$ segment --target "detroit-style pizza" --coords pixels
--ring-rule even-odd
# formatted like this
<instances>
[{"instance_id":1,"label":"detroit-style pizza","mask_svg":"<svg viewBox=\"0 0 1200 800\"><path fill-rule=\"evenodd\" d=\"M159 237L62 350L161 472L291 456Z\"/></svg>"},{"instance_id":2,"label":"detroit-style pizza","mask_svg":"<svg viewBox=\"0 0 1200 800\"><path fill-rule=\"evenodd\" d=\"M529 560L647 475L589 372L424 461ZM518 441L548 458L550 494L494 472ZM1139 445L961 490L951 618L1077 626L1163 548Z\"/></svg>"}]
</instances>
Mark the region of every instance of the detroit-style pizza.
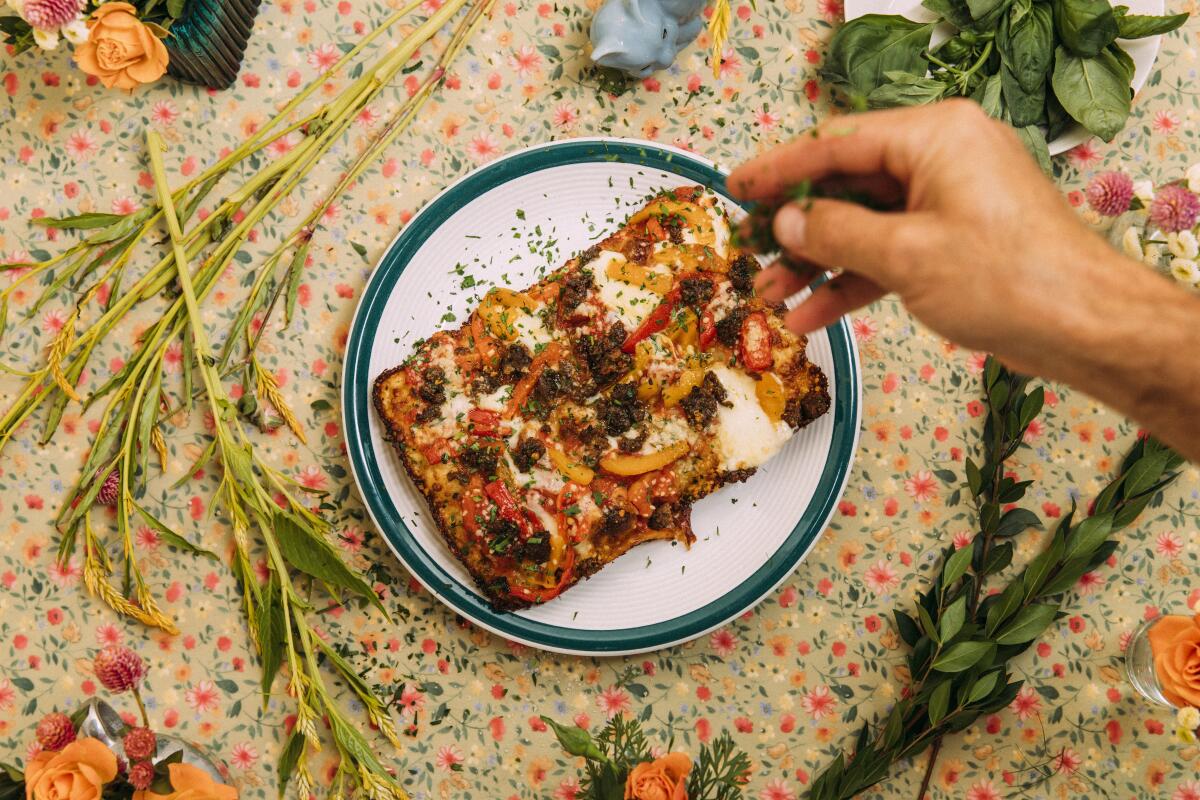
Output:
<instances>
[{"instance_id":1,"label":"detroit-style pizza","mask_svg":"<svg viewBox=\"0 0 1200 800\"><path fill-rule=\"evenodd\" d=\"M497 609L512 610L547 602L644 541L663 540L692 544L691 504L730 482L746 480L799 430L829 410L827 377L805 357L806 340L785 330L781 306L765 302L752 291L758 260L733 246L729 219L716 195L700 187L682 187L653 197L615 232L527 290L492 289L459 330L438 332L418 343L409 359L376 378L372 400L406 469L427 502L444 541Z\"/></svg>"}]
</instances>

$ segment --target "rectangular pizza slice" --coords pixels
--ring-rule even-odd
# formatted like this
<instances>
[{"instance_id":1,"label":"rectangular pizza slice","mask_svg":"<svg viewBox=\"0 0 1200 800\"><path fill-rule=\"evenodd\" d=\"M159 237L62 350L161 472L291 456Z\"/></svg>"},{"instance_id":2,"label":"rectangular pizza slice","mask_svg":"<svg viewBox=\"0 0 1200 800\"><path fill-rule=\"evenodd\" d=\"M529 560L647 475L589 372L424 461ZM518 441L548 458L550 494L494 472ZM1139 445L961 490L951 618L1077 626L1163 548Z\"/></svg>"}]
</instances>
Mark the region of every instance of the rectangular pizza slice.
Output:
<instances>
[{"instance_id":1,"label":"rectangular pizza slice","mask_svg":"<svg viewBox=\"0 0 1200 800\"><path fill-rule=\"evenodd\" d=\"M445 542L496 608L509 611L548 601L641 543L656 539L693 543L690 505L728 483L745 480L797 431L828 411L827 377L806 356L806 340L783 327L783 306L765 302L752 292L758 261L733 247L729 220L716 195L700 187L682 187L653 198L614 233L526 291L492 288L461 329L436 333L418 344L406 362L379 375L373 387L373 402L409 475L425 498Z\"/></svg>"}]
</instances>

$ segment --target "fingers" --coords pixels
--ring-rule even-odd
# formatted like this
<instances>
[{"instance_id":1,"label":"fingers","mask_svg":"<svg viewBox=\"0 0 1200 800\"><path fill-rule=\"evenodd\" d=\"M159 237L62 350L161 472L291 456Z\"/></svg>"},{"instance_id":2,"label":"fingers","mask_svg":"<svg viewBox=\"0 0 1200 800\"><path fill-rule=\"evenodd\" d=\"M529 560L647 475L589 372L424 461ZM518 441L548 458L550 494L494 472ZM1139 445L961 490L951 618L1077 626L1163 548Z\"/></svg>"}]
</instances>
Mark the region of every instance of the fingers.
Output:
<instances>
[{"instance_id":1,"label":"fingers","mask_svg":"<svg viewBox=\"0 0 1200 800\"><path fill-rule=\"evenodd\" d=\"M735 169L728 179L729 190L739 199L771 199L784 195L788 189L806 179L815 180L838 174L856 175L887 174L903 183L909 176L908 144L914 126L925 127L921 116L912 114L912 109L899 109L832 118L787 144L781 145Z\"/></svg>"},{"instance_id":2,"label":"fingers","mask_svg":"<svg viewBox=\"0 0 1200 800\"><path fill-rule=\"evenodd\" d=\"M774 217L773 231L781 247L792 256L830 268L840 268L860 274L890 289L896 289L902 284L913 261L920 257L918 250L935 239L932 222L924 212L898 213L872 211L856 204L841 201L820 199L810 201L803 205L792 203L784 206Z\"/></svg>"},{"instance_id":3,"label":"fingers","mask_svg":"<svg viewBox=\"0 0 1200 800\"><path fill-rule=\"evenodd\" d=\"M807 287L823 271L818 267L810 263L803 263L787 265L777 261L758 274L755 283L755 289L762 298L770 302L781 302Z\"/></svg>"},{"instance_id":4,"label":"fingers","mask_svg":"<svg viewBox=\"0 0 1200 800\"><path fill-rule=\"evenodd\" d=\"M807 334L832 324L845 314L871 303L885 295L886 291L868 278L849 273L843 273L816 288L811 296L785 315L785 324L790 330L799 335Z\"/></svg>"}]
</instances>

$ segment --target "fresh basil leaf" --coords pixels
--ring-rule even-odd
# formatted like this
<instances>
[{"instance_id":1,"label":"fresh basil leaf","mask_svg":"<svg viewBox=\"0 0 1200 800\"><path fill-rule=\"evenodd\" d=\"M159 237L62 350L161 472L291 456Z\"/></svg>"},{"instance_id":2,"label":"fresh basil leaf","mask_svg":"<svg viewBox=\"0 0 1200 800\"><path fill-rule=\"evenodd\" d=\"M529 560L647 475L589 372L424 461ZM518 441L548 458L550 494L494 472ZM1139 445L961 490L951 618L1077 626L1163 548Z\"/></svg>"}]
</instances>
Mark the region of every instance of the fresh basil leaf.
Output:
<instances>
[{"instance_id":1,"label":"fresh basil leaf","mask_svg":"<svg viewBox=\"0 0 1200 800\"><path fill-rule=\"evenodd\" d=\"M1054 30L1053 13L1049 3L1035 1L1030 8L1029 13L1017 20L1001 25L997 33L996 43L1004 62L1011 70L1021 88L1030 93L1043 91L1052 65L1054 50ZM1006 96L1006 100L1011 106L1013 101Z\"/></svg>"},{"instance_id":2,"label":"fresh basil leaf","mask_svg":"<svg viewBox=\"0 0 1200 800\"><path fill-rule=\"evenodd\" d=\"M1001 78L999 74L995 74L988 76L971 97L982 106L987 115L997 119L1003 119L1004 109ZM1002 406L1002 402L997 403L994 396L991 401L993 407ZM1003 391L997 386L995 390L998 394Z\"/></svg>"},{"instance_id":3,"label":"fresh basil leaf","mask_svg":"<svg viewBox=\"0 0 1200 800\"><path fill-rule=\"evenodd\" d=\"M1094 58L1085 58L1071 53L1062 45L1056 51L1052 84L1055 95L1067 113L1091 132L1105 141L1112 141L1125 125L1131 109L1131 92L1124 66L1111 51L1106 50Z\"/></svg>"},{"instance_id":4,"label":"fresh basil leaf","mask_svg":"<svg viewBox=\"0 0 1200 800\"><path fill-rule=\"evenodd\" d=\"M888 71L887 76L891 82L872 90L867 97L868 107L875 109L924 105L939 101L945 96L948 86L943 81L902 72Z\"/></svg>"},{"instance_id":5,"label":"fresh basil leaf","mask_svg":"<svg viewBox=\"0 0 1200 800\"><path fill-rule=\"evenodd\" d=\"M1190 16L1186 13L1162 16L1146 15L1117 15L1116 19L1120 38L1125 39L1136 39L1165 34L1174 31L1183 25Z\"/></svg>"},{"instance_id":6,"label":"fresh basil leaf","mask_svg":"<svg viewBox=\"0 0 1200 800\"><path fill-rule=\"evenodd\" d=\"M1046 102L1045 111L1046 123L1045 140L1054 141L1075 123L1071 116L1067 113L1053 91L1047 91L1046 96Z\"/></svg>"},{"instance_id":7,"label":"fresh basil leaf","mask_svg":"<svg viewBox=\"0 0 1200 800\"><path fill-rule=\"evenodd\" d=\"M923 52L929 45L934 24L914 22L897 15L868 14L845 23L834 35L822 74L828 80L843 89L851 98L865 99L873 90L887 83L886 73L890 71L923 74L926 68Z\"/></svg>"},{"instance_id":8,"label":"fresh basil leaf","mask_svg":"<svg viewBox=\"0 0 1200 800\"><path fill-rule=\"evenodd\" d=\"M1000 72L1003 99L1009 122L1015 129L1037 124L1044 110L1046 88L1045 79L1032 91L1026 90L1020 83L1016 75L1007 63L1003 63Z\"/></svg>"},{"instance_id":9,"label":"fresh basil leaf","mask_svg":"<svg viewBox=\"0 0 1200 800\"><path fill-rule=\"evenodd\" d=\"M1119 32L1117 19L1113 12L1108 0L1053 0L1053 12L1055 27L1063 46L1076 55L1086 57L1096 57L1117 38Z\"/></svg>"},{"instance_id":10,"label":"fresh basil leaf","mask_svg":"<svg viewBox=\"0 0 1200 800\"><path fill-rule=\"evenodd\" d=\"M1127 78L1127 82L1132 83L1136 70L1136 65L1131 56L1122 48L1114 42L1106 50L1114 56L1123 69Z\"/></svg>"},{"instance_id":11,"label":"fresh basil leaf","mask_svg":"<svg viewBox=\"0 0 1200 800\"><path fill-rule=\"evenodd\" d=\"M1030 155L1037 161L1039 166L1046 175L1052 177L1053 170L1046 136L1038 125L1029 125L1015 130Z\"/></svg>"},{"instance_id":12,"label":"fresh basil leaf","mask_svg":"<svg viewBox=\"0 0 1200 800\"><path fill-rule=\"evenodd\" d=\"M948 22L961 31L971 30L975 25L965 0L922 0L922 6Z\"/></svg>"},{"instance_id":13,"label":"fresh basil leaf","mask_svg":"<svg viewBox=\"0 0 1200 800\"><path fill-rule=\"evenodd\" d=\"M1014 0L966 0L976 29L982 31L990 31L996 29L1005 14L1013 4Z\"/></svg>"}]
</instances>

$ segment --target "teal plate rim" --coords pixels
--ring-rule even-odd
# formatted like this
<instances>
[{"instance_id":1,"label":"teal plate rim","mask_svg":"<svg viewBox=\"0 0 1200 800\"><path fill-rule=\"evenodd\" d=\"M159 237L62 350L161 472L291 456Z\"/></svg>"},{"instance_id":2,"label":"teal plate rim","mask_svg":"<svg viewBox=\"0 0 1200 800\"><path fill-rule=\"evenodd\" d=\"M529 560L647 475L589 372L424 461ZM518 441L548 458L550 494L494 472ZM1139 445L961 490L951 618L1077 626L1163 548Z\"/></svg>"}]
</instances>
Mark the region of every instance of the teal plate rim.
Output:
<instances>
[{"instance_id":1,"label":"teal plate rim","mask_svg":"<svg viewBox=\"0 0 1200 800\"><path fill-rule=\"evenodd\" d=\"M845 317L827 328L833 357L834 427L827 460L812 499L784 543L745 582L700 608L669 620L636 627L606 630L575 629L542 623L509 613L496 613L474 589L449 574L418 544L391 499L378 466L379 455L370 436L370 357L381 316L400 274L434 231L467 202L517 177L550 168L579 163L615 160L670 172L711 188L733 203L725 187L725 176L710 162L684 150L632 139L589 138L559 141L522 149L474 170L447 187L412 218L390 245L369 279L353 319L347 344L342 381L343 432L354 478L373 522L400 561L427 590L456 612L489 631L513 641L546 650L576 655L625 655L668 647L702 636L757 605L795 570L824 531L844 490L857 448L861 410L861 377L856 343Z\"/></svg>"}]
</instances>

